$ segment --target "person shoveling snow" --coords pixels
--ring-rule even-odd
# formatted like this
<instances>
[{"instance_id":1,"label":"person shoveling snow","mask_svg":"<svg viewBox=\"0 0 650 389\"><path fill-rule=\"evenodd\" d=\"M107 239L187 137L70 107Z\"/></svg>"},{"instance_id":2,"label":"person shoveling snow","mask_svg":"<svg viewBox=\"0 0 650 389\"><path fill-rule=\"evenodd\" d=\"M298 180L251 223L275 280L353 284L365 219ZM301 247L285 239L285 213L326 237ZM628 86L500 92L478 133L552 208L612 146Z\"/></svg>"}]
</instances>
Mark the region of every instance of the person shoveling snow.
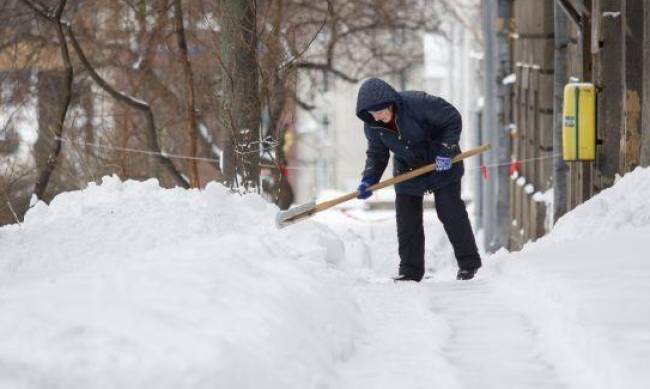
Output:
<instances>
[{"instance_id":1,"label":"person shoveling snow","mask_svg":"<svg viewBox=\"0 0 650 389\"><path fill-rule=\"evenodd\" d=\"M472 279L482 264L466 209L461 197L461 178L464 172L463 163L452 164L452 158L460 153L459 143L462 124L460 113L444 99L418 91L398 92L381 79L371 78L363 83L359 90L356 111L357 115L364 123L364 131L368 144L366 153L367 157L362 179L358 189L358 198L367 199L372 195L371 186L379 182L389 161L389 151L393 153L394 176L434 162L437 170L395 185L396 198L395 202L400 264L396 281L421 281L425 271L424 260L425 235L423 225L423 195L427 192L434 192L437 214L453 247L459 268L456 279L463 280Z\"/></svg>"}]
</instances>

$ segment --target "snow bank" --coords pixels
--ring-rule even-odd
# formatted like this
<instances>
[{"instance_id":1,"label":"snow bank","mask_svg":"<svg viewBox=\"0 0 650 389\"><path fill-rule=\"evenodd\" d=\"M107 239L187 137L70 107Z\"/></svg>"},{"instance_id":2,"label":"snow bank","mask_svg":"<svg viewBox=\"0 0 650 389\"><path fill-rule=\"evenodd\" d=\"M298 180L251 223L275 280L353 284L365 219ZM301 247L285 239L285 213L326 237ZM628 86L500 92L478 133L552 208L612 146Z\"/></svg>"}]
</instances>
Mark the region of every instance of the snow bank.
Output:
<instances>
[{"instance_id":1,"label":"snow bank","mask_svg":"<svg viewBox=\"0 0 650 389\"><path fill-rule=\"evenodd\" d=\"M542 359L553 361L566 382L576 388L646 388L650 378L646 365L650 355L650 263L647 252L650 227L650 169L639 168L625 176L611 188L605 190L561 218L548 236L526 246L521 252L513 253L500 252L487 259L500 277L496 282L505 292L515 307L530 316L538 329L535 334Z\"/></svg>"},{"instance_id":2,"label":"snow bank","mask_svg":"<svg viewBox=\"0 0 650 389\"><path fill-rule=\"evenodd\" d=\"M334 266L345 257L343 245L328 229L310 221L278 231L273 224L277 209L256 195L234 196L219 184L209 184L205 190L161 189L156 180L121 182L117 177L105 177L100 185L91 184L84 190L60 194L48 205L40 203L29 211L22 226L14 225L0 228L0 359L0 387L103 388L125 387L134 388L222 387L255 388L265 387L310 388L337 381L336 366L352 352L353 340L359 329L358 308L332 278L342 278Z\"/></svg>"},{"instance_id":3,"label":"snow bank","mask_svg":"<svg viewBox=\"0 0 650 389\"><path fill-rule=\"evenodd\" d=\"M576 239L589 236L602 235L612 232L631 230L650 226L650 169L640 167L622 177L613 187L606 189L588 201L580 205L563 217L559 219L548 237L553 242Z\"/></svg>"}]
</instances>

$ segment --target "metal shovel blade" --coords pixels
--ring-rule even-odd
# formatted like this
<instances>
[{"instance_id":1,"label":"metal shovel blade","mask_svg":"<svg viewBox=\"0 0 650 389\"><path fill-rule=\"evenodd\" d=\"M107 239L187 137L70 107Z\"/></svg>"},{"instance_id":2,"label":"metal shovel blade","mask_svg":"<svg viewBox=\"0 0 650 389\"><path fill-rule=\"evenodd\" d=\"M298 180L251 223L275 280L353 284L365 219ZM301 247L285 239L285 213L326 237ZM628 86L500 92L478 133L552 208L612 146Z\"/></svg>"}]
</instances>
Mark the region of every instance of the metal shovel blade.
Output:
<instances>
[{"instance_id":1,"label":"metal shovel blade","mask_svg":"<svg viewBox=\"0 0 650 389\"><path fill-rule=\"evenodd\" d=\"M316 202L312 202L303 204L284 211L280 211L276 216L276 227L280 229L294 223L303 218L309 216L316 206Z\"/></svg>"}]
</instances>

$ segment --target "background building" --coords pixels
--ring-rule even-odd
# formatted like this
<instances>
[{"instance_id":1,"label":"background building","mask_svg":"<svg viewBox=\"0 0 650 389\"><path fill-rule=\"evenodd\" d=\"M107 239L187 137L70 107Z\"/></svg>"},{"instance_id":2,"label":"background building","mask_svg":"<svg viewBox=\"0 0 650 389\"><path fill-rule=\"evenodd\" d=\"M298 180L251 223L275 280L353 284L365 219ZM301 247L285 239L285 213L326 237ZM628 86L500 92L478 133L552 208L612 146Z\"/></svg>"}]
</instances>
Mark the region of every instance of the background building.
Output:
<instances>
[{"instance_id":1,"label":"background building","mask_svg":"<svg viewBox=\"0 0 650 389\"><path fill-rule=\"evenodd\" d=\"M650 165L650 111L648 93L650 78L650 37L649 24L650 2L630 0L484 0L482 9L485 43L485 82L484 136L492 139L496 149L493 157L497 163L506 166L509 161L517 161L518 171L508 179L506 170L499 171L499 177L488 184L484 212L487 250L493 251L501 247L520 249L526 241L544 236L562 215L613 184L616 179L637 167ZM561 137L562 125L563 89L572 79L593 84L596 91L596 156L594 161L564 162Z\"/></svg>"}]
</instances>

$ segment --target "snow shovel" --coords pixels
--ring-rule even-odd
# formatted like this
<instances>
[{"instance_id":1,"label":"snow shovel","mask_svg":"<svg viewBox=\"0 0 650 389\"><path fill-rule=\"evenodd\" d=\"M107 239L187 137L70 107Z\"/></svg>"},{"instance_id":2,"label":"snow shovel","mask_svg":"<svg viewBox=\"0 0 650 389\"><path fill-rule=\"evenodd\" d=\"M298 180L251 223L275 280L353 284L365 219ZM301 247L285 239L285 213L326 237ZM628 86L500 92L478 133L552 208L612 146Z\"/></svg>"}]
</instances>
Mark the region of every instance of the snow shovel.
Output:
<instances>
[{"instance_id":1,"label":"snow shovel","mask_svg":"<svg viewBox=\"0 0 650 389\"><path fill-rule=\"evenodd\" d=\"M355 191L331 200L325 201L320 203L312 202L300 205L285 211L280 211L276 216L276 225L279 229L311 216L319 212L330 208L342 203L353 199L357 197L358 192ZM378 183L370 187L369 190L374 191L399 183L435 170L437 165L433 163L394 177ZM459 154L452 159L452 164L475 155L485 152L491 148L490 144L486 144Z\"/></svg>"}]
</instances>

